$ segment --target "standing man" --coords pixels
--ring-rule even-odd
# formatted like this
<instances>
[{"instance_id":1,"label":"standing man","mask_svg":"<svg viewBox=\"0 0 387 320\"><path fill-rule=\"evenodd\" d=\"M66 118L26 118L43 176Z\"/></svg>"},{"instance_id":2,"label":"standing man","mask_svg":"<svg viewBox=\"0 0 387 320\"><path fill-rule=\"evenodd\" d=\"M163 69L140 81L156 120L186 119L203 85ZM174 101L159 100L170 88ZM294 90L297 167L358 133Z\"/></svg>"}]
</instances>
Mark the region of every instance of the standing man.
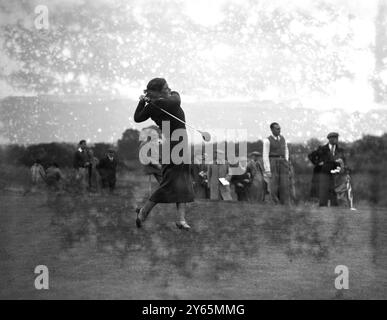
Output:
<instances>
[{"instance_id":1,"label":"standing man","mask_svg":"<svg viewBox=\"0 0 387 320\"><path fill-rule=\"evenodd\" d=\"M74 155L73 166L75 170L75 177L80 187L82 192L86 191L86 190L88 183L88 168L90 164L89 161L89 157L88 155L86 141L82 139L79 143L78 148Z\"/></svg>"},{"instance_id":2,"label":"standing man","mask_svg":"<svg viewBox=\"0 0 387 320\"><path fill-rule=\"evenodd\" d=\"M330 132L327 137L329 141L326 145L320 147L314 152L314 156L317 164L321 166L321 169L319 177L319 186L318 190L319 194L319 206L328 206L328 200L330 200L330 206L338 206L337 195L335 189L335 174L337 173L338 167L341 167L341 162L344 166L345 163L344 150L338 147L338 140L339 134L335 132Z\"/></svg>"},{"instance_id":3,"label":"standing man","mask_svg":"<svg viewBox=\"0 0 387 320\"><path fill-rule=\"evenodd\" d=\"M116 180L116 171L117 165L118 163L113 149L109 149L108 152L105 157L100 160L98 166L97 164L97 168L101 177L102 184L102 188L104 189L108 187L110 192L113 192L115 188Z\"/></svg>"},{"instance_id":4,"label":"standing man","mask_svg":"<svg viewBox=\"0 0 387 320\"><path fill-rule=\"evenodd\" d=\"M289 166L288 162L289 158L289 153L287 144L285 139L281 134L281 126L275 122L269 126L273 134L263 141L263 155L264 173L265 181L267 181L271 197L273 202L288 205L290 197L289 194Z\"/></svg>"}]
</instances>

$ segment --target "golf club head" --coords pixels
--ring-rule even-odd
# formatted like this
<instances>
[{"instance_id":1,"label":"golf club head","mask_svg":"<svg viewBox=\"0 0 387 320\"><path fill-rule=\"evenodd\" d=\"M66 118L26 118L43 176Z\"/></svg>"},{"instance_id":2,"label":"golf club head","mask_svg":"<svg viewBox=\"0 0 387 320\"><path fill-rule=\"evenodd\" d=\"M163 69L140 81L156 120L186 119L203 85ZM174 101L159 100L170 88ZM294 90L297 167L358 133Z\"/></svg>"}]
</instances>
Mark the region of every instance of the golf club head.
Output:
<instances>
[{"instance_id":1,"label":"golf club head","mask_svg":"<svg viewBox=\"0 0 387 320\"><path fill-rule=\"evenodd\" d=\"M209 142L211 140L211 136L210 133L206 132L200 131L201 134L203 139L205 142Z\"/></svg>"}]
</instances>

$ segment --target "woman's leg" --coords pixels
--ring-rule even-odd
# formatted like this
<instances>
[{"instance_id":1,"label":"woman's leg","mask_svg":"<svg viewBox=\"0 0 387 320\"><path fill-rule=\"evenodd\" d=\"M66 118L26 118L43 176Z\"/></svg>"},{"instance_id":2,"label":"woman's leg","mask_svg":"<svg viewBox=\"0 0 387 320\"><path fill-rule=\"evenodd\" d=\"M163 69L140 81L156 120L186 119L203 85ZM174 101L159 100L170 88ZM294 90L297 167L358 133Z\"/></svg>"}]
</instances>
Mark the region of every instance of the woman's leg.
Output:
<instances>
[{"instance_id":1,"label":"woman's leg","mask_svg":"<svg viewBox=\"0 0 387 320\"><path fill-rule=\"evenodd\" d=\"M185 219L185 215L186 203L176 203L176 205L178 216L178 221L176 222L176 226L181 229L189 230L190 228Z\"/></svg>"},{"instance_id":2,"label":"woman's leg","mask_svg":"<svg viewBox=\"0 0 387 320\"><path fill-rule=\"evenodd\" d=\"M150 200L147 200L147 201L143 207L139 209L138 207L136 210L137 214L136 223L137 227L140 228L142 224L146 219L150 212L157 203Z\"/></svg>"},{"instance_id":3,"label":"woman's leg","mask_svg":"<svg viewBox=\"0 0 387 320\"><path fill-rule=\"evenodd\" d=\"M178 216L178 221L185 221L185 214L186 204L184 203L176 203L177 212Z\"/></svg>"},{"instance_id":4,"label":"woman's leg","mask_svg":"<svg viewBox=\"0 0 387 320\"><path fill-rule=\"evenodd\" d=\"M140 213L139 215L143 221L146 219L150 212L157 203L150 200L147 200L144 206L140 209Z\"/></svg>"}]
</instances>

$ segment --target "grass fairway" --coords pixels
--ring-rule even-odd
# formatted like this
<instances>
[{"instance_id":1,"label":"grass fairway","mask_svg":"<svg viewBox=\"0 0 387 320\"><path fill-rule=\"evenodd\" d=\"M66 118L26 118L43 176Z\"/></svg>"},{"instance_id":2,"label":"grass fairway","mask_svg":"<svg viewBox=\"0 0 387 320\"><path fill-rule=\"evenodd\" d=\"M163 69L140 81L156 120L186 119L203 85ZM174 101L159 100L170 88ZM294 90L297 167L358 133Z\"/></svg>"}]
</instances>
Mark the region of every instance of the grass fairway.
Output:
<instances>
[{"instance_id":1,"label":"grass fairway","mask_svg":"<svg viewBox=\"0 0 387 320\"><path fill-rule=\"evenodd\" d=\"M105 197L73 198L69 196L23 195L13 192L3 192L0 196L0 299L12 299L221 299L387 299L387 213L385 209L361 208L355 213L344 209L321 209L304 206L287 208L245 203L198 201L188 207L188 220L193 229L188 232L179 230L174 226L175 214L173 205L159 205L141 230L135 228L134 217L135 195ZM34 285L34 267L41 264L46 265L50 273L50 290L35 290ZM336 290L334 284L336 265L346 265L349 269L349 290Z\"/></svg>"}]
</instances>

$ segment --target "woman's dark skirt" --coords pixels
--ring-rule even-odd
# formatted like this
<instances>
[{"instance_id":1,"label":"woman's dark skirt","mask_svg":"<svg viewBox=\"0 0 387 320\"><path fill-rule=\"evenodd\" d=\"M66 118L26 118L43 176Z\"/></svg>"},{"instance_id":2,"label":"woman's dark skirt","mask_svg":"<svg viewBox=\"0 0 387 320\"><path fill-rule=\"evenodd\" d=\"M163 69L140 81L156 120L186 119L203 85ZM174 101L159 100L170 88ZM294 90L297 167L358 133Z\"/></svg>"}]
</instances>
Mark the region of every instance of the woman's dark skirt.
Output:
<instances>
[{"instance_id":1,"label":"woman's dark skirt","mask_svg":"<svg viewBox=\"0 0 387 320\"><path fill-rule=\"evenodd\" d=\"M194 201L194 193L190 171L190 164L162 164L162 180L158 189L151 195L150 200L157 203L185 203Z\"/></svg>"}]
</instances>

